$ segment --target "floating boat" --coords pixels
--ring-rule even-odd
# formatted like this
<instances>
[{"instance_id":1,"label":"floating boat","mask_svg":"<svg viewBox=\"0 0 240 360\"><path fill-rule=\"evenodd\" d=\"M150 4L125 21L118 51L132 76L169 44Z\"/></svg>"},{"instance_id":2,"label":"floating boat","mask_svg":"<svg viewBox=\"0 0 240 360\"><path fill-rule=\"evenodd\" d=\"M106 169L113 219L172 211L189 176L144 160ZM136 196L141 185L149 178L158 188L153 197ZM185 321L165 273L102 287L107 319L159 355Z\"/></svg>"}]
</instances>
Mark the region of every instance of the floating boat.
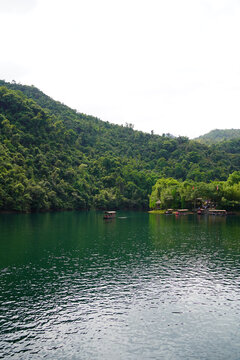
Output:
<instances>
[{"instance_id":1,"label":"floating boat","mask_svg":"<svg viewBox=\"0 0 240 360\"><path fill-rule=\"evenodd\" d=\"M209 209L208 212L209 215L221 216L225 216L227 215L227 211L225 210L219 210L213 209Z\"/></svg>"},{"instance_id":2,"label":"floating boat","mask_svg":"<svg viewBox=\"0 0 240 360\"><path fill-rule=\"evenodd\" d=\"M175 213L175 215L186 215L190 213L188 209L178 209Z\"/></svg>"},{"instance_id":3,"label":"floating boat","mask_svg":"<svg viewBox=\"0 0 240 360\"><path fill-rule=\"evenodd\" d=\"M205 209L201 209L203 208L199 209L198 208L197 213L199 215L204 215L205 213Z\"/></svg>"},{"instance_id":4,"label":"floating boat","mask_svg":"<svg viewBox=\"0 0 240 360\"><path fill-rule=\"evenodd\" d=\"M116 211L105 211L104 214L103 218L106 219L112 219L116 217Z\"/></svg>"}]
</instances>

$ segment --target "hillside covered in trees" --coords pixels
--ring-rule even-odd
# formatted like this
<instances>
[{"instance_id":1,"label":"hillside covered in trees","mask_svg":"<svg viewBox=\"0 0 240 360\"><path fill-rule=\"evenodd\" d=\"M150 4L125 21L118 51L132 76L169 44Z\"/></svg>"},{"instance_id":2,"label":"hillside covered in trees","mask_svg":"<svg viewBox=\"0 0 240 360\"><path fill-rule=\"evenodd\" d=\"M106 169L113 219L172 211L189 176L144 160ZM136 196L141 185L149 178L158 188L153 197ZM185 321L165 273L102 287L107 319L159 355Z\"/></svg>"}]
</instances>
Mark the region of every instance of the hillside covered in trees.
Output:
<instances>
[{"instance_id":1,"label":"hillside covered in trees","mask_svg":"<svg viewBox=\"0 0 240 360\"><path fill-rule=\"evenodd\" d=\"M198 137L198 138L194 139L201 142L201 143L210 144L218 143L218 142L236 139L239 139L240 137L240 129L216 129L214 130L213 130L208 133Z\"/></svg>"},{"instance_id":2,"label":"hillside covered in trees","mask_svg":"<svg viewBox=\"0 0 240 360\"><path fill-rule=\"evenodd\" d=\"M210 146L184 137L175 138L164 134L160 136L133 130L133 126L129 123L124 126L114 125L91 116L80 113L59 102L55 101L34 87L0 81L0 210L29 211L55 210L59 209L118 208L147 209L152 188L158 179L171 177L181 181L210 182L214 180L225 181L232 172L240 170L240 138L215 144Z\"/></svg>"}]
</instances>

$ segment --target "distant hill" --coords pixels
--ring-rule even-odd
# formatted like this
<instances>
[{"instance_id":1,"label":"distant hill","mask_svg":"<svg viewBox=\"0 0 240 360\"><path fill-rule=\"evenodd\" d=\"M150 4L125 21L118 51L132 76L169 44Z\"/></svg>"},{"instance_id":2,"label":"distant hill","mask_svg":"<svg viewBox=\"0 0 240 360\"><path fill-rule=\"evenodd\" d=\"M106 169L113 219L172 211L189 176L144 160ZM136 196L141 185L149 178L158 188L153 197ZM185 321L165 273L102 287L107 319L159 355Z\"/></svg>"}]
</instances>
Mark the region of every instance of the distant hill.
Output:
<instances>
[{"instance_id":1,"label":"distant hill","mask_svg":"<svg viewBox=\"0 0 240 360\"><path fill-rule=\"evenodd\" d=\"M235 139L240 139L240 129L215 129L206 134L205 134L194 139L202 143L208 144L212 144L224 141Z\"/></svg>"}]
</instances>

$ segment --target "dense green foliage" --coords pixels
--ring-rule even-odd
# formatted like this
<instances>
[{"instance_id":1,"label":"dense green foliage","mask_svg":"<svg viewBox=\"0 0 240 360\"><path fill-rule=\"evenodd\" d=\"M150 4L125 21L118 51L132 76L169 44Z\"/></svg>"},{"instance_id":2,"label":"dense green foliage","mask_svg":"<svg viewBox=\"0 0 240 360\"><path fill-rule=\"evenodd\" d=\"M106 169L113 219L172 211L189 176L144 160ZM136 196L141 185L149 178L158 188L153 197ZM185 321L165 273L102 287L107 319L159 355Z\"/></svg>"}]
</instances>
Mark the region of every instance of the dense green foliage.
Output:
<instances>
[{"instance_id":1,"label":"dense green foliage","mask_svg":"<svg viewBox=\"0 0 240 360\"><path fill-rule=\"evenodd\" d=\"M0 87L0 94L0 210L33 211L55 209L82 209L94 206L98 208L116 208L120 207L133 208L146 208L148 204L148 195L151 191L152 186L156 180L156 174L150 170L146 170L142 161L124 155L120 156L110 151L111 145L103 136L96 137L102 131L97 128L97 123L103 124L95 118L95 122L88 124L84 116L84 121L78 120L74 130L67 125L72 121L70 116L66 118L62 115L66 122L42 108L32 100L24 96L22 92L9 90L5 87ZM77 128L81 126L81 131Z\"/></svg>"},{"instance_id":2,"label":"dense green foliage","mask_svg":"<svg viewBox=\"0 0 240 360\"><path fill-rule=\"evenodd\" d=\"M114 125L94 117L79 113L60 103L55 101L34 87L0 81L0 210L33 211L56 209L84 209L92 207L101 208L147 208L152 187L160 177L172 177L180 181L208 182L214 180L225 181L230 173L240 170L240 140L229 141L210 146L182 137L175 138L164 134L162 136L135 131L130 123L125 126Z\"/></svg>"},{"instance_id":3,"label":"dense green foliage","mask_svg":"<svg viewBox=\"0 0 240 360\"><path fill-rule=\"evenodd\" d=\"M224 209L240 209L240 171L235 171L228 177L227 181L214 181L209 183L188 181L181 182L171 178L162 178L158 180L154 186L150 199L150 208L154 209L157 208L165 209L170 208L184 208L193 209L201 205L207 201L217 207Z\"/></svg>"},{"instance_id":4,"label":"dense green foliage","mask_svg":"<svg viewBox=\"0 0 240 360\"><path fill-rule=\"evenodd\" d=\"M200 136L194 140L200 141L201 143L210 144L218 143L218 142L236 139L239 139L240 137L240 129L215 129L204 135Z\"/></svg>"}]
</instances>

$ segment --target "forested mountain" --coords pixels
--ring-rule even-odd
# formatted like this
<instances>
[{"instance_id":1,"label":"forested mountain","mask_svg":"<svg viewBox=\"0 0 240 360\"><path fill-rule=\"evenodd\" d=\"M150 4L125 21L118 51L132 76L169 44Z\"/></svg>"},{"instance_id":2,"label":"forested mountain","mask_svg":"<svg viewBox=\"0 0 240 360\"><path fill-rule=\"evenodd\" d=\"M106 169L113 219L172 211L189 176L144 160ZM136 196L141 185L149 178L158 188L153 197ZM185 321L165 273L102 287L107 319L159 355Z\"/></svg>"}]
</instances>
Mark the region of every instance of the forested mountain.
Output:
<instances>
[{"instance_id":1,"label":"forested mountain","mask_svg":"<svg viewBox=\"0 0 240 360\"><path fill-rule=\"evenodd\" d=\"M226 180L229 174L240 169L240 140L224 142L210 146L182 137L175 138L163 134L162 136L135 131L131 125L124 126L114 125L94 117L79 113L52 99L34 87L0 81L0 131L0 210L33 211L56 209L115 208L147 208L149 195L157 179L161 177L172 177L182 181L187 179L197 181Z\"/></svg>"},{"instance_id":2,"label":"forested mountain","mask_svg":"<svg viewBox=\"0 0 240 360\"><path fill-rule=\"evenodd\" d=\"M198 137L194 139L201 142L201 143L210 144L218 143L218 142L236 139L240 139L240 129L216 129L214 130L213 130L208 133Z\"/></svg>"}]
</instances>

